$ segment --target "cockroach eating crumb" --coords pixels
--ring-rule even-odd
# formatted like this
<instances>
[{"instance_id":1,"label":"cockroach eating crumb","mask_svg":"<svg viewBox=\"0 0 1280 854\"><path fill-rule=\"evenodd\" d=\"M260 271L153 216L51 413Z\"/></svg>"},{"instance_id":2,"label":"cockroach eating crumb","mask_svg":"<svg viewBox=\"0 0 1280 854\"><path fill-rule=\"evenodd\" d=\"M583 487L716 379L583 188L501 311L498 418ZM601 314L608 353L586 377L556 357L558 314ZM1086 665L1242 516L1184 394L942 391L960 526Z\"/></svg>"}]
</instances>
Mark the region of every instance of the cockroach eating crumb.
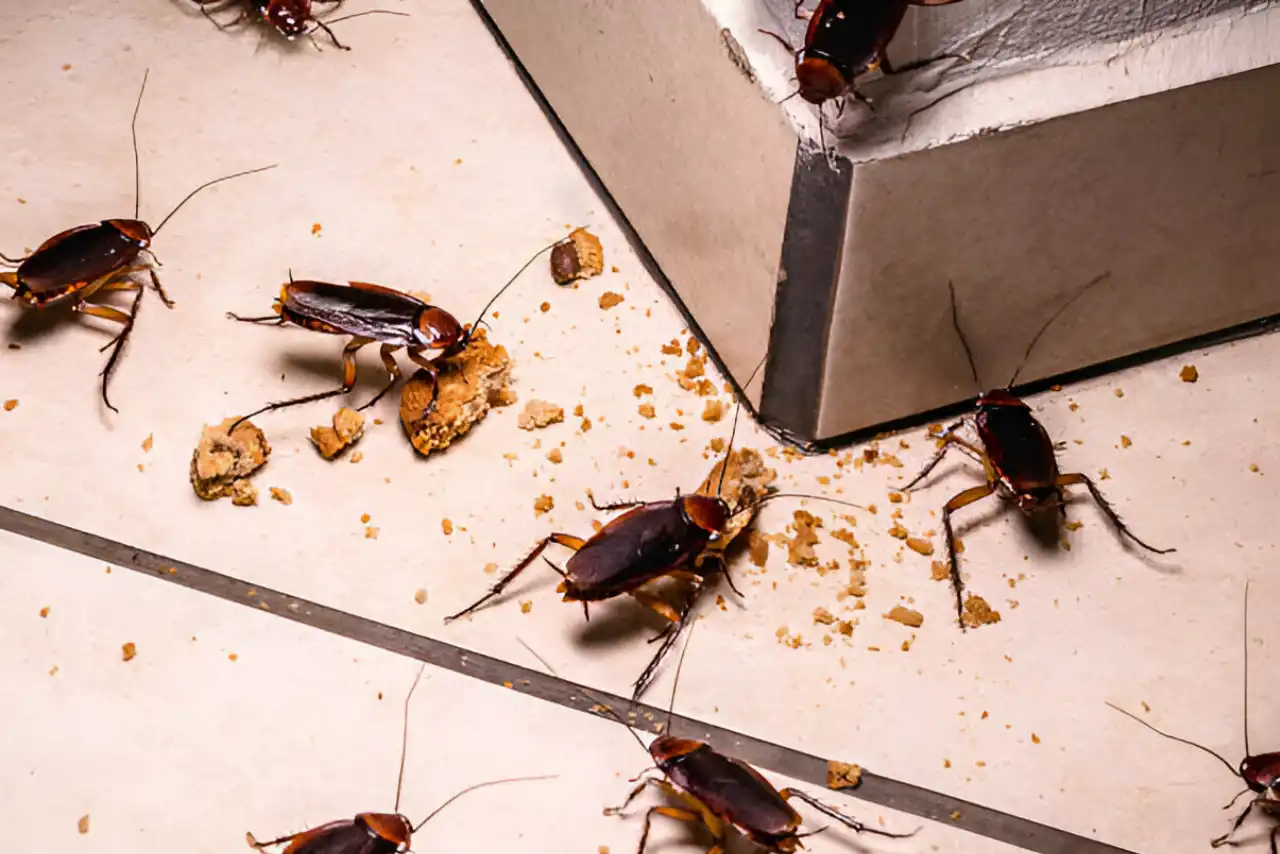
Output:
<instances>
[{"instance_id":1,"label":"cockroach eating crumb","mask_svg":"<svg viewBox=\"0 0 1280 854\"><path fill-rule=\"evenodd\" d=\"M853 788L859 785L862 771L859 765L841 762L829 759L827 771L827 788L835 790Z\"/></svg>"},{"instance_id":2,"label":"cockroach eating crumb","mask_svg":"<svg viewBox=\"0 0 1280 854\"><path fill-rule=\"evenodd\" d=\"M483 327L473 335L469 345L459 354L434 362L440 369L435 408L428 413L426 409L432 397L432 380L425 371L419 370L405 385L401 392L400 417L403 428L415 450L424 457L435 451L442 451L486 417L491 408L508 406L516 401L515 391L509 388L511 360L504 347L490 342Z\"/></svg>"}]
</instances>

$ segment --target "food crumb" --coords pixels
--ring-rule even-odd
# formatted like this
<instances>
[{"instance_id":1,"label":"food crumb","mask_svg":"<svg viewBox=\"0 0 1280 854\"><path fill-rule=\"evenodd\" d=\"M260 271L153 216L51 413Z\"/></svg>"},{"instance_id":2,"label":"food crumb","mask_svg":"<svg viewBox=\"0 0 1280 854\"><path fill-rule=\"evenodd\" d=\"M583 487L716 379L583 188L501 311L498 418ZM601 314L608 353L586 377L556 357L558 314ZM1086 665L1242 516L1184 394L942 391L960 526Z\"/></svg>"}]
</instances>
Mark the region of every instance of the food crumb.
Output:
<instances>
[{"instance_id":1,"label":"food crumb","mask_svg":"<svg viewBox=\"0 0 1280 854\"><path fill-rule=\"evenodd\" d=\"M723 417L724 411L724 403L718 400L707 400L705 406L705 408L701 416L702 420L709 422L717 422Z\"/></svg>"},{"instance_id":2,"label":"food crumb","mask_svg":"<svg viewBox=\"0 0 1280 854\"><path fill-rule=\"evenodd\" d=\"M769 551L769 540L756 531L753 530L748 532L748 552L750 560L755 566L763 568L766 565Z\"/></svg>"},{"instance_id":3,"label":"food crumb","mask_svg":"<svg viewBox=\"0 0 1280 854\"><path fill-rule=\"evenodd\" d=\"M935 581L945 581L950 577L948 568L943 562L935 560L931 565L931 578Z\"/></svg>"},{"instance_id":4,"label":"food crumb","mask_svg":"<svg viewBox=\"0 0 1280 854\"><path fill-rule=\"evenodd\" d=\"M522 430L530 431L564 421L564 412L563 408L555 404L540 400L529 400L517 419L517 426Z\"/></svg>"},{"instance_id":5,"label":"food crumb","mask_svg":"<svg viewBox=\"0 0 1280 854\"><path fill-rule=\"evenodd\" d=\"M486 564L482 570L487 574L494 574L499 569L498 564L490 562Z\"/></svg>"},{"instance_id":6,"label":"food crumb","mask_svg":"<svg viewBox=\"0 0 1280 854\"><path fill-rule=\"evenodd\" d=\"M925 556L931 556L934 552L934 546L932 542L926 539L911 537L905 539L905 544L914 551Z\"/></svg>"},{"instance_id":7,"label":"food crumb","mask_svg":"<svg viewBox=\"0 0 1280 854\"><path fill-rule=\"evenodd\" d=\"M424 589L418 589L414 595L414 600L418 605L424 604L427 600L427 591Z\"/></svg>"},{"instance_id":8,"label":"food crumb","mask_svg":"<svg viewBox=\"0 0 1280 854\"><path fill-rule=\"evenodd\" d=\"M232 652L227 654L228 660L233 663L238 661L238 654Z\"/></svg>"},{"instance_id":9,"label":"food crumb","mask_svg":"<svg viewBox=\"0 0 1280 854\"><path fill-rule=\"evenodd\" d=\"M519 604L521 612L525 614L530 613L533 604L531 600L521 600Z\"/></svg>"},{"instance_id":10,"label":"food crumb","mask_svg":"<svg viewBox=\"0 0 1280 854\"><path fill-rule=\"evenodd\" d=\"M612 308L623 302L625 298L623 295L610 291L606 291L600 295L598 301L599 307L603 310L607 310Z\"/></svg>"},{"instance_id":11,"label":"food crumb","mask_svg":"<svg viewBox=\"0 0 1280 854\"><path fill-rule=\"evenodd\" d=\"M975 594L970 594L964 604L964 621L966 625L975 628L982 625L995 623L1000 621L1001 617L1000 613L993 609L989 605L982 597Z\"/></svg>"},{"instance_id":12,"label":"food crumb","mask_svg":"<svg viewBox=\"0 0 1280 854\"><path fill-rule=\"evenodd\" d=\"M361 515L360 520L362 524L367 524L371 519L370 514L366 513Z\"/></svg>"},{"instance_id":13,"label":"food crumb","mask_svg":"<svg viewBox=\"0 0 1280 854\"><path fill-rule=\"evenodd\" d=\"M153 434L149 434L142 442L141 447L144 452L148 452L152 449L153 445Z\"/></svg>"},{"instance_id":14,"label":"food crumb","mask_svg":"<svg viewBox=\"0 0 1280 854\"><path fill-rule=\"evenodd\" d=\"M1249 471L1253 473L1257 473L1260 471L1259 466L1255 463L1251 463L1249 466Z\"/></svg>"},{"instance_id":15,"label":"food crumb","mask_svg":"<svg viewBox=\"0 0 1280 854\"><path fill-rule=\"evenodd\" d=\"M365 529L365 539L377 539L379 534L379 527L369 525Z\"/></svg>"},{"instance_id":16,"label":"food crumb","mask_svg":"<svg viewBox=\"0 0 1280 854\"><path fill-rule=\"evenodd\" d=\"M563 460L563 454L560 448L553 448L546 455L547 459L554 464L560 464Z\"/></svg>"},{"instance_id":17,"label":"food crumb","mask_svg":"<svg viewBox=\"0 0 1280 854\"><path fill-rule=\"evenodd\" d=\"M554 500L550 495L542 494L534 502L534 508L535 516L539 516L550 511L554 508Z\"/></svg>"},{"instance_id":18,"label":"food crumb","mask_svg":"<svg viewBox=\"0 0 1280 854\"><path fill-rule=\"evenodd\" d=\"M40 608L39 615L42 618L47 618L50 612L50 607L48 606Z\"/></svg>"},{"instance_id":19,"label":"food crumb","mask_svg":"<svg viewBox=\"0 0 1280 854\"><path fill-rule=\"evenodd\" d=\"M1123 448L1128 448L1132 446L1132 440L1126 435L1122 434L1120 438L1120 446Z\"/></svg>"},{"instance_id":20,"label":"food crumb","mask_svg":"<svg viewBox=\"0 0 1280 854\"><path fill-rule=\"evenodd\" d=\"M311 229L311 233L317 236L321 233L322 229L322 223L317 222L312 225Z\"/></svg>"},{"instance_id":21,"label":"food crumb","mask_svg":"<svg viewBox=\"0 0 1280 854\"><path fill-rule=\"evenodd\" d=\"M1120 398L1124 398L1124 391L1120 388L1115 388L1114 393L1115 397Z\"/></svg>"},{"instance_id":22,"label":"food crumb","mask_svg":"<svg viewBox=\"0 0 1280 854\"><path fill-rule=\"evenodd\" d=\"M1188 383L1195 383L1198 379L1198 369L1193 365L1184 365L1179 372L1179 376L1182 381Z\"/></svg>"},{"instance_id":23,"label":"food crumb","mask_svg":"<svg viewBox=\"0 0 1280 854\"><path fill-rule=\"evenodd\" d=\"M452 534L454 530L453 524L449 518L443 518L441 522L442 531L447 536Z\"/></svg>"},{"instance_id":24,"label":"food crumb","mask_svg":"<svg viewBox=\"0 0 1280 854\"><path fill-rule=\"evenodd\" d=\"M645 418L650 419L656 417L655 407L649 403L639 405L638 409L638 413Z\"/></svg>"},{"instance_id":25,"label":"food crumb","mask_svg":"<svg viewBox=\"0 0 1280 854\"><path fill-rule=\"evenodd\" d=\"M599 239L584 228L579 228L574 230L565 238L554 245L550 257L550 267L553 280L559 285L567 285L579 280L599 275L603 270L603 248Z\"/></svg>"},{"instance_id":26,"label":"food crumb","mask_svg":"<svg viewBox=\"0 0 1280 854\"><path fill-rule=\"evenodd\" d=\"M633 388L633 393L635 397L639 398L645 395L653 393L653 388L646 384L638 384Z\"/></svg>"},{"instance_id":27,"label":"food crumb","mask_svg":"<svg viewBox=\"0 0 1280 854\"><path fill-rule=\"evenodd\" d=\"M344 450L357 442L363 435L365 420L364 416L358 412L347 407L341 407L332 418L332 426L319 426L311 428L310 437L318 451L325 460L333 460Z\"/></svg>"},{"instance_id":28,"label":"food crumb","mask_svg":"<svg viewBox=\"0 0 1280 854\"><path fill-rule=\"evenodd\" d=\"M353 464L358 463L363 459L364 456L362 451L353 452L348 461Z\"/></svg>"},{"instance_id":29,"label":"food crumb","mask_svg":"<svg viewBox=\"0 0 1280 854\"><path fill-rule=\"evenodd\" d=\"M19 401L16 399L11 399L5 401L3 405L4 411L13 411L18 405Z\"/></svg>"},{"instance_id":30,"label":"food crumb","mask_svg":"<svg viewBox=\"0 0 1280 854\"><path fill-rule=\"evenodd\" d=\"M669 426L673 431L677 431L685 429L684 425L678 422L670 422Z\"/></svg>"},{"instance_id":31,"label":"food crumb","mask_svg":"<svg viewBox=\"0 0 1280 854\"><path fill-rule=\"evenodd\" d=\"M1031 739L1034 744L1040 744L1041 740L1036 733L1032 732L1031 735Z\"/></svg>"},{"instance_id":32,"label":"food crumb","mask_svg":"<svg viewBox=\"0 0 1280 854\"><path fill-rule=\"evenodd\" d=\"M831 625L835 623L836 619L830 611L823 607L817 607L813 613L813 619L816 624Z\"/></svg>"},{"instance_id":33,"label":"food crumb","mask_svg":"<svg viewBox=\"0 0 1280 854\"><path fill-rule=\"evenodd\" d=\"M269 493L273 499L284 505L291 505L293 500L291 494L287 489L276 487L269 487Z\"/></svg>"},{"instance_id":34,"label":"food crumb","mask_svg":"<svg viewBox=\"0 0 1280 854\"><path fill-rule=\"evenodd\" d=\"M127 642L122 645L122 660L126 662L131 661L136 656L137 650L135 643L131 642Z\"/></svg>"},{"instance_id":35,"label":"food crumb","mask_svg":"<svg viewBox=\"0 0 1280 854\"><path fill-rule=\"evenodd\" d=\"M79 834L83 835L88 833L90 829L90 816L87 814L78 819L77 824L77 829Z\"/></svg>"},{"instance_id":36,"label":"food crumb","mask_svg":"<svg viewBox=\"0 0 1280 854\"><path fill-rule=\"evenodd\" d=\"M861 776L861 768L858 764L845 763L829 759L827 771L827 788L836 790L856 787L860 782Z\"/></svg>"},{"instance_id":37,"label":"food crumb","mask_svg":"<svg viewBox=\"0 0 1280 854\"><path fill-rule=\"evenodd\" d=\"M539 305L540 310L543 314L549 311L551 307L550 303L545 301Z\"/></svg>"},{"instance_id":38,"label":"food crumb","mask_svg":"<svg viewBox=\"0 0 1280 854\"><path fill-rule=\"evenodd\" d=\"M920 612L898 605L888 612L882 615L886 619L892 620L913 628L917 628L921 626L923 622L923 616Z\"/></svg>"}]
</instances>

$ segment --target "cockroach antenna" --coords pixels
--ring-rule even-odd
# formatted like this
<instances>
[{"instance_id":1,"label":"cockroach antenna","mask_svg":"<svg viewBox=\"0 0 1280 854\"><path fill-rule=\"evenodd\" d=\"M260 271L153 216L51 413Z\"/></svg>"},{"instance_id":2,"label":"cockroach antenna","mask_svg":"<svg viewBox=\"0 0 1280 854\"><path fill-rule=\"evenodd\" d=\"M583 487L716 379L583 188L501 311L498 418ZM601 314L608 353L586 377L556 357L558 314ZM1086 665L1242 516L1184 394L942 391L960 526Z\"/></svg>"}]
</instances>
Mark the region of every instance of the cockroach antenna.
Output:
<instances>
[{"instance_id":1,"label":"cockroach antenna","mask_svg":"<svg viewBox=\"0 0 1280 854\"><path fill-rule=\"evenodd\" d=\"M724 481L732 454L738 421L742 408L742 403L740 399L736 406L731 432L724 459L721 468L721 473L716 491L717 497L721 494ZM747 389L768 358L767 353L758 364L742 387L744 398Z\"/></svg>"},{"instance_id":2,"label":"cockroach antenna","mask_svg":"<svg viewBox=\"0 0 1280 854\"><path fill-rule=\"evenodd\" d=\"M484 316L492 306L505 291L510 288L527 268L544 253L556 246L560 241L558 240L540 249L530 257L504 285L493 296L479 313L477 319L467 331L464 343L468 342L472 333L483 321Z\"/></svg>"},{"instance_id":3,"label":"cockroach antenna","mask_svg":"<svg viewBox=\"0 0 1280 854\"><path fill-rule=\"evenodd\" d=\"M403 715L402 748L399 766L395 798L395 812L399 814L399 808L401 797L407 752L409 711L410 702L425 670L426 662L423 662L418 671L404 701Z\"/></svg>"},{"instance_id":4,"label":"cockroach antenna","mask_svg":"<svg viewBox=\"0 0 1280 854\"><path fill-rule=\"evenodd\" d=\"M953 327L965 352L974 382L979 394L985 391L981 384L973 354L968 341L959 322L957 300L953 282L949 280L948 286L950 297L951 318Z\"/></svg>"},{"instance_id":5,"label":"cockroach antenna","mask_svg":"<svg viewBox=\"0 0 1280 854\"><path fill-rule=\"evenodd\" d=\"M137 220L140 214L140 158L137 137L137 121L149 73L149 68L144 71L144 76L137 99L132 117L131 126L132 143L135 165L135 204L134 219Z\"/></svg>"},{"instance_id":6,"label":"cockroach antenna","mask_svg":"<svg viewBox=\"0 0 1280 854\"><path fill-rule=\"evenodd\" d=\"M1031 340L1026 349L1022 361L1016 369L1005 388L1012 388L1021 372L1028 362L1031 354L1040 339L1053 323L1076 301L1095 286L1110 277L1111 272L1107 271L1094 278L1078 290L1052 314Z\"/></svg>"}]
</instances>

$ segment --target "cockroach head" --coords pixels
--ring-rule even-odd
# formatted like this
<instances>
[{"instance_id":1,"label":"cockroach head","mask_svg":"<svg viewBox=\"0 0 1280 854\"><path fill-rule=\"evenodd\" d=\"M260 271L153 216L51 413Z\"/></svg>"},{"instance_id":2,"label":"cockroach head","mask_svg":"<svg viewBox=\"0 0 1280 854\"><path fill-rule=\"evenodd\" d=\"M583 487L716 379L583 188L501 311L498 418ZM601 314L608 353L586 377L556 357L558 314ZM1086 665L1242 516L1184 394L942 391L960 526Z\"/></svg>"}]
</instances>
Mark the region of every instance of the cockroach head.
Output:
<instances>
[{"instance_id":1,"label":"cockroach head","mask_svg":"<svg viewBox=\"0 0 1280 854\"><path fill-rule=\"evenodd\" d=\"M976 404L980 407L1005 407L1029 409L1028 404L1007 389L993 389L983 393Z\"/></svg>"},{"instance_id":2,"label":"cockroach head","mask_svg":"<svg viewBox=\"0 0 1280 854\"><path fill-rule=\"evenodd\" d=\"M1262 757L1247 757L1241 761L1239 768L1239 775L1254 792L1261 792L1275 788L1280 784L1280 754L1272 754Z\"/></svg>"},{"instance_id":3,"label":"cockroach head","mask_svg":"<svg viewBox=\"0 0 1280 854\"><path fill-rule=\"evenodd\" d=\"M266 4L265 16L269 24L282 35L290 40L306 33L308 20L310 20L309 4L300 0L276 0Z\"/></svg>"},{"instance_id":4,"label":"cockroach head","mask_svg":"<svg viewBox=\"0 0 1280 854\"><path fill-rule=\"evenodd\" d=\"M406 817L396 814L370 813L363 813L356 816L356 823L363 826L370 834L396 846L396 850L400 852L407 851L411 842L412 824Z\"/></svg>"},{"instance_id":5,"label":"cockroach head","mask_svg":"<svg viewBox=\"0 0 1280 854\"><path fill-rule=\"evenodd\" d=\"M708 496L696 493L681 497L683 514L690 523L713 535L723 533L732 514L728 503L720 496Z\"/></svg>"},{"instance_id":6,"label":"cockroach head","mask_svg":"<svg viewBox=\"0 0 1280 854\"><path fill-rule=\"evenodd\" d=\"M1032 488L1016 494L1014 498L1017 507L1025 513L1035 513L1058 505L1062 499L1057 487L1052 486Z\"/></svg>"},{"instance_id":7,"label":"cockroach head","mask_svg":"<svg viewBox=\"0 0 1280 854\"><path fill-rule=\"evenodd\" d=\"M800 96L807 102L818 105L838 97L849 87L849 81L842 71L831 62L823 58L809 56L799 63L796 70L796 75Z\"/></svg>"},{"instance_id":8,"label":"cockroach head","mask_svg":"<svg viewBox=\"0 0 1280 854\"><path fill-rule=\"evenodd\" d=\"M453 315L441 308L434 306L427 306L420 311L415 324L414 337L421 345L430 349L439 349L447 351L458 349L468 341L471 334L464 335L461 325Z\"/></svg>"},{"instance_id":9,"label":"cockroach head","mask_svg":"<svg viewBox=\"0 0 1280 854\"><path fill-rule=\"evenodd\" d=\"M150 245L154 232L148 224L140 220L124 219L108 220L108 223L128 239L140 247L145 249Z\"/></svg>"}]
</instances>

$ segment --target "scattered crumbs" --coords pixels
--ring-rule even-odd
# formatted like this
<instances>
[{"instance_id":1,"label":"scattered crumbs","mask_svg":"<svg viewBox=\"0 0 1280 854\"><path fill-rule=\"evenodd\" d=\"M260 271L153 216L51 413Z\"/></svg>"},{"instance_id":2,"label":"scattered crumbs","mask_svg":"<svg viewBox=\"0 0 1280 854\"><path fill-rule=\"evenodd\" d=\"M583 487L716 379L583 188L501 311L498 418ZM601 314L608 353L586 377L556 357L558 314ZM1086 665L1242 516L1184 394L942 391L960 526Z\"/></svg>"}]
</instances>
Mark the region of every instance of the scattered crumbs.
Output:
<instances>
[{"instance_id":1,"label":"scattered crumbs","mask_svg":"<svg viewBox=\"0 0 1280 854\"><path fill-rule=\"evenodd\" d=\"M322 223L317 222L312 225L311 229L311 233L314 235L319 236L322 230Z\"/></svg>"},{"instance_id":2,"label":"scattered crumbs","mask_svg":"<svg viewBox=\"0 0 1280 854\"><path fill-rule=\"evenodd\" d=\"M934 552L934 546L932 542L925 539L914 537L909 537L905 539L905 544L914 551L925 556L931 556Z\"/></svg>"},{"instance_id":3,"label":"scattered crumbs","mask_svg":"<svg viewBox=\"0 0 1280 854\"><path fill-rule=\"evenodd\" d=\"M287 489L276 487L269 487L269 491L271 498L286 506L291 505L293 500L291 494Z\"/></svg>"},{"instance_id":4,"label":"scattered crumbs","mask_svg":"<svg viewBox=\"0 0 1280 854\"><path fill-rule=\"evenodd\" d=\"M13 411L18 405L19 401L16 399L10 399L3 402L3 407L5 411Z\"/></svg>"},{"instance_id":5,"label":"scattered crumbs","mask_svg":"<svg viewBox=\"0 0 1280 854\"><path fill-rule=\"evenodd\" d=\"M1132 446L1132 440L1126 435L1122 434L1120 438L1120 446L1123 448L1128 448Z\"/></svg>"},{"instance_id":6,"label":"scattered crumbs","mask_svg":"<svg viewBox=\"0 0 1280 854\"><path fill-rule=\"evenodd\" d=\"M365 539L377 539L379 534L379 527L368 525L365 529Z\"/></svg>"},{"instance_id":7,"label":"scattered crumbs","mask_svg":"<svg viewBox=\"0 0 1280 854\"><path fill-rule=\"evenodd\" d=\"M366 513L361 515L360 520L362 524L367 524L371 519L370 514Z\"/></svg>"},{"instance_id":8,"label":"scattered crumbs","mask_svg":"<svg viewBox=\"0 0 1280 854\"><path fill-rule=\"evenodd\" d=\"M554 501L551 496L543 494L538 497L534 502L534 508L535 516L540 516L554 508Z\"/></svg>"},{"instance_id":9,"label":"scattered crumbs","mask_svg":"<svg viewBox=\"0 0 1280 854\"><path fill-rule=\"evenodd\" d=\"M420 605L425 604L427 600L427 590L419 588L414 595L414 601Z\"/></svg>"},{"instance_id":10,"label":"scattered crumbs","mask_svg":"<svg viewBox=\"0 0 1280 854\"><path fill-rule=\"evenodd\" d=\"M453 524L449 518L443 518L441 522L442 531L447 536L452 534L454 530Z\"/></svg>"},{"instance_id":11,"label":"scattered crumbs","mask_svg":"<svg viewBox=\"0 0 1280 854\"><path fill-rule=\"evenodd\" d=\"M656 410L652 403L645 403L638 406L638 413L643 417L649 419L656 417Z\"/></svg>"},{"instance_id":12,"label":"scattered crumbs","mask_svg":"<svg viewBox=\"0 0 1280 854\"><path fill-rule=\"evenodd\" d=\"M1104 468L1099 469L1099 480L1109 480L1111 476L1110 475L1108 469Z\"/></svg>"},{"instance_id":13,"label":"scattered crumbs","mask_svg":"<svg viewBox=\"0 0 1280 854\"><path fill-rule=\"evenodd\" d=\"M1197 368L1193 365L1185 365L1180 369L1179 376L1182 381L1188 383L1195 383L1198 379L1199 374Z\"/></svg>"},{"instance_id":14,"label":"scattered crumbs","mask_svg":"<svg viewBox=\"0 0 1280 854\"><path fill-rule=\"evenodd\" d=\"M964 621L966 625L975 628L982 625L995 623L1000 621L1001 617L1000 613L992 609L982 597L975 594L970 594L964 604Z\"/></svg>"},{"instance_id":15,"label":"scattered crumbs","mask_svg":"<svg viewBox=\"0 0 1280 854\"><path fill-rule=\"evenodd\" d=\"M39 615L42 618L47 618L50 612L50 607L48 606L40 608Z\"/></svg>"},{"instance_id":16,"label":"scattered crumbs","mask_svg":"<svg viewBox=\"0 0 1280 854\"><path fill-rule=\"evenodd\" d=\"M588 418L583 418L583 419L579 426L580 431L584 433L589 431L592 427L592 421Z\"/></svg>"},{"instance_id":17,"label":"scattered crumbs","mask_svg":"<svg viewBox=\"0 0 1280 854\"><path fill-rule=\"evenodd\" d=\"M653 388L646 384L638 384L634 387L633 392L634 396L638 398L653 393Z\"/></svg>"},{"instance_id":18,"label":"scattered crumbs","mask_svg":"<svg viewBox=\"0 0 1280 854\"><path fill-rule=\"evenodd\" d=\"M705 408L701 416L702 420L709 422L717 422L723 417L724 411L724 403L718 400L707 400L705 406Z\"/></svg>"},{"instance_id":19,"label":"scattered crumbs","mask_svg":"<svg viewBox=\"0 0 1280 854\"><path fill-rule=\"evenodd\" d=\"M623 295L610 291L605 291L600 296L598 300L599 307L603 310L608 310L618 305L623 302L625 298Z\"/></svg>"},{"instance_id":20,"label":"scattered crumbs","mask_svg":"<svg viewBox=\"0 0 1280 854\"><path fill-rule=\"evenodd\" d=\"M492 574L496 573L499 567L497 563L489 562L484 566L483 571L487 574Z\"/></svg>"},{"instance_id":21,"label":"scattered crumbs","mask_svg":"<svg viewBox=\"0 0 1280 854\"><path fill-rule=\"evenodd\" d=\"M131 642L127 642L122 645L122 660L126 662L131 661L136 655L137 651L135 643Z\"/></svg>"},{"instance_id":22,"label":"scattered crumbs","mask_svg":"<svg viewBox=\"0 0 1280 854\"><path fill-rule=\"evenodd\" d=\"M832 615L830 611L823 607L818 607L813 612L813 619L816 624L827 625L831 625L836 622L836 618Z\"/></svg>"},{"instance_id":23,"label":"scattered crumbs","mask_svg":"<svg viewBox=\"0 0 1280 854\"><path fill-rule=\"evenodd\" d=\"M894 538L902 540L906 540L909 535L909 531L896 520L887 533Z\"/></svg>"},{"instance_id":24,"label":"scattered crumbs","mask_svg":"<svg viewBox=\"0 0 1280 854\"><path fill-rule=\"evenodd\" d=\"M565 416L563 408L555 404L540 400L529 400L517 419L517 426L521 429L528 431L545 427L552 424L563 422Z\"/></svg>"},{"instance_id":25,"label":"scattered crumbs","mask_svg":"<svg viewBox=\"0 0 1280 854\"><path fill-rule=\"evenodd\" d=\"M560 448L553 448L547 453L546 458L554 464L560 464L563 460L563 454Z\"/></svg>"},{"instance_id":26,"label":"scattered crumbs","mask_svg":"<svg viewBox=\"0 0 1280 854\"><path fill-rule=\"evenodd\" d=\"M1032 732L1031 735L1031 739L1034 744L1040 744L1041 740L1036 733Z\"/></svg>"},{"instance_id":27,"label":"scattered crumbs","mask_svg":"<svg viewBox=\"0 0 1280 854\"><path fill-rule=\"evenodd\" d=\"M153 434L149 434L142 442L141 447L144 452L148 452L152 449L153 445Z\"/></svg>"},{"instance_id":28,"label":"scattered crumbs","mask_svg":"<svg viewBox=\"0 0 1280 854\"><path fill-rule=\"evenodd\" d=\"M899 605L883 615L884 618L898 622L909 627L916 628L920 627L923 622L923 615L919 612Z\"/></svg>"},{"instance_id":29,"label":"scattered crumbs","mask_svg":"<svg viewBox=\"0 0 1280 854\"><path fill-rule=\"evenodd\" d=\"M678 422L670 422L669 426L673 431L677 431L685 429L684 425Z\"/></svg>"},{"instance_id":30,"label":"scattered crumbs","mask_svg":"<svg viewBox=\"0 0 1280 854\"><path fill-rule=\"evenodd\" d=\"M90 829L90 816L87 814L80 817L77 822L77 829L80 834L83 835L88 833ZM65 66L64 69L69 68L69 66Z\"/></svg>"},{"instance_id":31,"label":"scattered crumbs","mask_svg":"<svg viewBox=\"0 0 1280 854\"><path fill-rule=\"evenodd\" d=\"M550 303L544 301L539 307L541 312L545 313L549 311L551 307Z\"/></svg>"},{"instance_id":32,"label":"scattered crumbs","mask_svg":"<svg viewBox=\"0 0 1280 854\"><path fill-rule=\"evenodd\" d=\"M1114 391L1114 395L1118 398L1124 398L1124 393L1121 388L1116 388Z\"/></svg>"},{"instance_id":33,"label":"scattered crumbs","mask_svg":"<svg viewBox=\"0 0 1280 854\"><path fill-rule=\"evenodd\" d=\"M661 352L666 355L683 355L683 349L677 339L672 339L671 343L665 344L661 347Z\"/></svg>"},{"instance_id":34,"label":"scattered crumbs","mask_svg":"<svg viewBox=\"0 0 1280 854\"><path fill-rule=\"evenodd\" d=\"M861 768L856 764L845 763L829 759L827 771L827 787L834 790L846 789L855 787L860 783L861 773Z\"/></svg>"},{"instance_id":35,"label":"scattered crumbs","mask_svg":"<svg viewBox=\"0 0 1280 854\"><path fill-rule=\"evenodd\" d=\"M533 604L531 600L521 600L519 604L521 612L525 614L530 612Z\"/></svg>"}]
</instances>

